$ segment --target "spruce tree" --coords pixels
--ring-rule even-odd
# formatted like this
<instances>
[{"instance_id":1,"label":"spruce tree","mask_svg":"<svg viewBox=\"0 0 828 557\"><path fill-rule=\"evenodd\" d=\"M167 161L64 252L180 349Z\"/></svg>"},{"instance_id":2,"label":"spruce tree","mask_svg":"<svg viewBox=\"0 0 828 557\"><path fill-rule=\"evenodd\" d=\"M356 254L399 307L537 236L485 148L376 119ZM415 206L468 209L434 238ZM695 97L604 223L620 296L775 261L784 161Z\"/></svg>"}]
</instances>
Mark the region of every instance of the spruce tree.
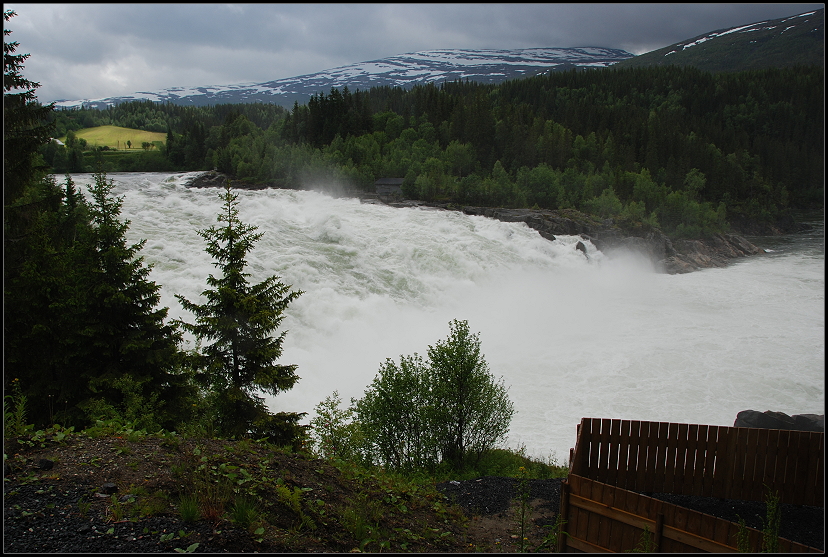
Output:
<instances>
[{"instance_id":1,"label":"spruce tree","mask_svg":"<svg viewBox=\"0 0 828 557\"><path fill-rule=\"evenodd\" d=\"M182 337L175 324L165 323L169 308L158 308L160 286L148 278L152 268L139 254L146 240L129 245L126 236L130 222L119 220L123 199L112 195L115 184L102 172L97 172L89 189L92 200L88 207L92 223L72 252L76 270L71 276L74 282L64 303L68 309L77 308L73 330L73 348L69 356L68 369L73 369L78 376L86 378L90 397L116 407L125 419L138 422L145 427L163 426L172 429L185 416L182 402L189 394L189 378L181 372L178 346Z\"/></svg>"},{"instance_id":2,"label":"spruce tree","mask_svg":"<svg viewBox=\"0 0 828 557\"><path fill-rule=\"evenodd\" d=\"M299 378L295 373L296 365L282 365L277 363L287 331L273 336L283 320L286 307L304 292L290 290L291 286L283 284L277 276L271 276L259 284L249 285L246 257L263 233L256 233L257 227L242 223L238 216L237 201L238 195L233 193L228 180L220 197L224 204L216 220L225 224L198 232L207 242L206 252L215 259L214 264L220 272L218 276L208 275L207 282L209 288L201 294L207 299L205 304L198 304L176 295L183 307L195 315L196 324L180 323L200 341L209 343L194 354L191 360L210 396L216 414L214 423L220 434L232 436L258 435L282 444L293 444L303 429L295 423L305 414L285 413L270 415L259 391L274 395L291 388Z\"/></svg>"},{"instance_id":3,"label":"spruce tree","mask_svg":"<svg viewBox=\"0 0 828 557\"><path fill-rule=\"evenodd\" d=\"M53 104L42 106L37 102L36 91L40 84L26 79L21 73L23 62L31 55L27 54L15 54L19 43L5 41L5 37L12 33L4 27L4 50L3 54L4 68L3 120L4 134L4 205L9 205L22 196L25 188L36 176L39 166L37 156L38 148L48 142L55 126L47 121L54 108ZM7 9L4 13L4 24L17 14Z\"/></svg>"}]
</instances>

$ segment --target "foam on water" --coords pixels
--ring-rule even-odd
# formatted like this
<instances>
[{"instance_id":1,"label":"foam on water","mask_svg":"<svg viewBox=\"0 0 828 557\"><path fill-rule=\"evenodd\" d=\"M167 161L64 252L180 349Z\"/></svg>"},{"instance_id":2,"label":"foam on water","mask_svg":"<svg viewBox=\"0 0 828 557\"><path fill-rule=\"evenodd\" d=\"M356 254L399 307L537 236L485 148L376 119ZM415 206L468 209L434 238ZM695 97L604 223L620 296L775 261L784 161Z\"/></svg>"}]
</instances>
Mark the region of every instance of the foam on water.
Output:
<instances>
[{"instance_id":1,"label":"foam on water","mask_svg":"<svg viewBox=\"0 0 828 557\"><path fill-rule=\"evenodd\" d=\"M289 330L281 363L297 364L301 381L290 391L268 400L274 410L313 412L313 407L336 389L345 401L361 395L385 359L416 352L425 356L428 346L447 336L450 319L465 319L479 336L492 374L503 377L517 410L508 441L513 446L524 444L532 455L566 457L575 440L575 426L583 416L731 425L738 410L749 409L804 413L824 413L824 245L801 250L796 242L775 246L773 255L746 259L729 267L673 276L654 273L650 265L632 258L608 259L587 242L589 261L573 247L580 238L563 236L551 243L522 223L505 223L455 212L378 206L307 191L238 191L240 218L265 233L248 258L252 282L274 274L306 293L290 306L283 327ZM148 239L142 255L155 266L150 277L162 286L162 304L170 308L170 317L192 321L173 294L200 301L206 276L216 271L196 231L217 224L218 189L185 189L183 174L113 174L117 194L125 196L123 216L131 220L130 240ZM90 182L90 175L77 175L78 184Z\"/></svg>"}]
</instances>

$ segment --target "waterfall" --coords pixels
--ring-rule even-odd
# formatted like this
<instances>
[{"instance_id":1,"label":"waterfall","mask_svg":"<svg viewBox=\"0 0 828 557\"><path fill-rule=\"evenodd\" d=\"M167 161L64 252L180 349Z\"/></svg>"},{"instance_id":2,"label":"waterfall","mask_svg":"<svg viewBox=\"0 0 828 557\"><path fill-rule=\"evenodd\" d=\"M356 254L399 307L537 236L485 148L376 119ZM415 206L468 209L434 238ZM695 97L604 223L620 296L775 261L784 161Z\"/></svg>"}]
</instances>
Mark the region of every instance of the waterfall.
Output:
<instances>
[{"instance_id":1,"label":"waterfall","mask_svg":"<svg viewBox=\"0 0 828 557\"><path fill-rule=\"evenodd\" d=\"M824 413L824 245L821 229L809 235L751 240L761 247L773 246L768 255L745 258L727 267L679 275L657 274L649 263L631 258L607 258L587 241L588 258L574 247L580 238L561 236L551 243L523 223L506 223L456 212L366 204L317 192L268 189L238 192L240 219L265 233L248 257L250 281L258 282L273 274L305 293L289 307L282 327L288 331L280 364L297 364L300 380L291 391L267 399L272 410L307 412L311 418L314 406L337 389L345 402L361 395L385 359L420 353L448 335L450 319L467 320L495 377L503 377L517 412L509 434L510 447L525 446L530 455L566 459L581 417L611 418L730 425L742 409L773 410L791 413ZM171 316L193 322L174 297L176 293L200 302L207 275L216 272L197 230L220 224L215 220L221 205L216 189L193 189L183 186L190 173L119 173L108 176L116 182L115 194L125 197L122 216L130 221L129 240L148 240L142 254L154 267L150 278L162 286L161 301ZM91 175L75 175L78 186L92 182Z\"/></svg>"}]
</instances>

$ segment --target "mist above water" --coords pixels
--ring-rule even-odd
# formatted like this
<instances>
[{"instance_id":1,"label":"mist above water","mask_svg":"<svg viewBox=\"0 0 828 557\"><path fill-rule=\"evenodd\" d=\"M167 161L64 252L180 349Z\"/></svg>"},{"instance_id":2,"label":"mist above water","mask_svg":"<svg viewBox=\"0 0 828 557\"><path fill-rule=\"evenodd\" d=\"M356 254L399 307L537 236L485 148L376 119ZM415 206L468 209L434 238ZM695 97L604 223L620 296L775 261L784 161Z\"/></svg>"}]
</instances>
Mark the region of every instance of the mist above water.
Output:
<instances>
[{"instance_id":1,"label":"mist above water","mask_svg":"<svg viewBox=\"0 0 828 557\"><path fill-rule=\"evenodd\" d=\"M240 219L265 233L248 258L251 281L258 282L273 274L305 293L289 307L283 327L289 330L281 363L298 365L299 382L292 390L267 400L274 411L312 412L315 405L337 389L345 401L361 396L385 359L416 353L425 356L428 346L448 336L450 319L466 320L478 336L492 374L503 378L516 409L508 442L513 447L524 445L530 454L565 459L575 440L575 427L582 417L593 417L731 425L740 409L773 410L789 413L824 413L824 242L821 230L809 236L774 239L771 254L742 260L726 268L673 276L655 273L649 263L632 257L608 259L587 242L588 259L574 247L580 238L563 236L551 243L522 223L508 223L446 211L378 206L307 191L238 191ZM169 307L169 317L193 321L173 295L201 301L207 275L216 271L197 231L218 224L219 189L186 189L184 173L111 174L124 198L123 217L130 220L129 240L147 239L142 255L155 266L150 278L162 286L162 305ZM90 175L76 175L77 184L90 183Z\"/></svg>"}]
</instances>

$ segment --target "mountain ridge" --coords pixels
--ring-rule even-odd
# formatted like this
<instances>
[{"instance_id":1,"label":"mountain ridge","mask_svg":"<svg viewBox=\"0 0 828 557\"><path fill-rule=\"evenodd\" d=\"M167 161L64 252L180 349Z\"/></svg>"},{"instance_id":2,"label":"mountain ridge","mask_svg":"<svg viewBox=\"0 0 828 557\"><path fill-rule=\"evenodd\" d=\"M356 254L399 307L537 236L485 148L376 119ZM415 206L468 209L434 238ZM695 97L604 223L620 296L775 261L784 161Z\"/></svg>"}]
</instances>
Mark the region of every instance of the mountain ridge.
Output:
<instances>
[{"instance_id":1,"label":"mountain ridge","mask_svg":"<svg viewBox=\"0 0 828 557\"><path fill-rule=\"evenodd\" d=\"M617 68L675 65L695 67L699 69L713 72L754 70L801 65L824 65L824 8L810 12L713 31L619 62Z\"/></svg>"},{"instance_id":2,"label":"mountain ridge","mask_svg":"<svg viewBox=\"0 0 828 557\"><path fill-rule=\"evenodd\" d=\"M410 88L419 84L465 79L486 83L496 83L546 72L575 68L604 67L634 56L625 50L597 47L567 48L489 49L441 49L402 54L375 60L351 64L310 74L258 83L247 83L234 85L195 87L174 87L155 92L137 92L132 95L96 99L62 100L54 102L58 108L87 107L100 108L129 101L142 100L196 106L211 104L234 103L271 102L290 108L294 102L306 103L313 94L328 93L332 87L367 90L372 87L383 86Z\"/></svg>"}]
</instances>

